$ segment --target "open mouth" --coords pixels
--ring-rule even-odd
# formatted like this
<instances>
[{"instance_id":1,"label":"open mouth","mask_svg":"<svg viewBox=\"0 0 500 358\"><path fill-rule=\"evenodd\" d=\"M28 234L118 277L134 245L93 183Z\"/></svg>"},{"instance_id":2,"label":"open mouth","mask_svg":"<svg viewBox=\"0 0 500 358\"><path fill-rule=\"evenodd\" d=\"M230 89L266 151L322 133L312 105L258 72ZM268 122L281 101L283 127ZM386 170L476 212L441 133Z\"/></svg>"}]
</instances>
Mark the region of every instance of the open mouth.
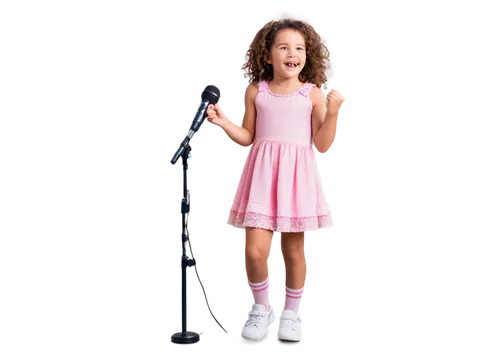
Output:
<instances>
[{"instance_id":1,"label":"open mouth","mask_svg":"<svg viewBox=\"0 0 500 358\"><path fill-rule=\"evenodd\" d=\"M290 68L294 68L298 67L298 64L296 63L292 63L292 62L290 63L286 63L285 65Z\"/></svg>"}]
</instances>

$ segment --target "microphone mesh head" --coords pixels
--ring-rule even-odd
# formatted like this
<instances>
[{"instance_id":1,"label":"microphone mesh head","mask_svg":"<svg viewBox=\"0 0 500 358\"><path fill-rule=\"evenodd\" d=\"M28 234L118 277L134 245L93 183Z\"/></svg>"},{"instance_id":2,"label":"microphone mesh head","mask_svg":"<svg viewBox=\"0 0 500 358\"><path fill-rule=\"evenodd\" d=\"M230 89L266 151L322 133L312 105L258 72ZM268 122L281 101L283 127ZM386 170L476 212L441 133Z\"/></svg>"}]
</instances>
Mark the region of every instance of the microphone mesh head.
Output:
<instances>
[{"instance_id":1,"label":"microphone mesh head","mask_svg":"<svg viewBox=\"0 0 500 358\"><path fill-rule=\"evenodd\" d=\"M210 85L205 88L205 89L202 94L202 101L209 101L210 104L216 104L218 101L220 97L220 92L218 88L214 86Z\"/></svg>"}]
</instances>

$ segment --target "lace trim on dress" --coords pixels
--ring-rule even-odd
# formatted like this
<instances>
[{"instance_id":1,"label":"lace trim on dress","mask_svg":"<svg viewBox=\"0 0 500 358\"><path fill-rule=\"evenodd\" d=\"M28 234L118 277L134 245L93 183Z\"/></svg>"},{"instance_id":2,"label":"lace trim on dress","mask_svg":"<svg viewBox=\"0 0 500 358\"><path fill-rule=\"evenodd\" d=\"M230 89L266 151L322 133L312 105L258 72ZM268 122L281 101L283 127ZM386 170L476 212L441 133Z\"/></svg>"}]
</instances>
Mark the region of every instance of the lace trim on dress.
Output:
<instances>
[{"instance_id":1,"label":"lace trim on dress","mask_svg":"<svg viewBox=\"0 0 500 358\"><path fill-rule=\"evenodd\" d=\"M269 89L268 82L264 80L260 82L259 83L259 92L266 90L270 94L276 97L290 97L295 95L299 93L305 97L308 97L308 95L311 89L316 84L305 82L299 90L289 94L280 94L274 93Z\"/></svg>"},{"instance_id":2,"label":"lace trim on dress","mask_svg":"<svg viewBox=\"0 0 500 358\"><path fill-rule=\"evenodd\" d=\"M320 228L333 227L331 213L319 216L305 217L289 217L281 216L275 217L253 212L242 213L232 210L231 209L229 218L227 223L236 227L242 228L247 227L256 227L281 232L302 232L312 230L316 230Z\"/></svg>"}]
</instances>

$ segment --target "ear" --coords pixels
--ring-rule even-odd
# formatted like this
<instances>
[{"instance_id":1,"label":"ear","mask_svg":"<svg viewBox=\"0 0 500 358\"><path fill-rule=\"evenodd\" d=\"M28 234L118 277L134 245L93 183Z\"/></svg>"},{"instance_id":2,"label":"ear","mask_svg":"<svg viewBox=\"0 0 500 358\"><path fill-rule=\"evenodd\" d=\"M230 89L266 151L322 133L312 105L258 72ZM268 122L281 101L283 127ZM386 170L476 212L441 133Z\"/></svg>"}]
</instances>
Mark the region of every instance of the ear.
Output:
<instances>
[{"instance_id":1,"label":"ear","mask_svg":"<svg viewBox=\"0 0 500 358\"><path fill-rule=\"evenodd\" d=\"M269 53L266 52L266 54L264 56L266 63L271 64L272 64L272 60L269 54Z\"/></svg>"}]
</instances>

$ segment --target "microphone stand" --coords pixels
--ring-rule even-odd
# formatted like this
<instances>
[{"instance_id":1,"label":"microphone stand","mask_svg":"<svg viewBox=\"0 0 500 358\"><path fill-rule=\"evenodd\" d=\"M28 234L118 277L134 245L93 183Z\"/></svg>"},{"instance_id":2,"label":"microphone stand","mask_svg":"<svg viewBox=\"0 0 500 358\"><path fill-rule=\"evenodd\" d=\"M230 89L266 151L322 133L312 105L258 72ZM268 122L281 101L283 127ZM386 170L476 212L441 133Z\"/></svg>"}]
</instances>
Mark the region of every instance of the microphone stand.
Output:
<instances>
[{"instance_id":1,"label":"microphone stand","mask_svg":"<svg viewBox=\"0 0 500 358\"><path fill-rule=\"evenodd\" d=\"M183 197L181 206L182 220L182 250L183 254L181 259L182 271L182 332L175 333L171 337L171 341L174 343L186 344L199 342L200 334L186 330L187 315L186 314L186 267L190 267L196 264L194 258L190 259L186 256L185 243L190 237L184 233L187 229L186 220L186 213L189 213L190 205L190 197L189 192L187 189L187 171L188 167L187 160L192 155L190 154L191 148L189 144L188 145L189 140L184 140L181 146L183 163Z\"/></svg>"},{"instance_id":2,"label":"microphone stand","mask_svg":"<svg viewBox=\"0 0 500 358\"><path fill-rule=\"evenodd\" d=\"M220 97L220 91L216 86L208 85L201 95L202 101L189 132L181 144L171 161L174 165L181 155L183 159L183 197L181 206L182 220L182 250L183 254L181 258L182 272L182 332L175 333L171 337L172 343L178 343L185 344L198 342L201 336L197 333L186 330L186 267L190 267L196 264L194 258L190 260L186 254L185 243L189 239L189 235L187 234L186 215L190 210L190 196L187 187L187 171L188 167L187 160L191 156L190 152L192 148L190 147L189 142L194 133L198 131L206 116L207 107L211 104L216 104Z\"/></svg>"}]
</instances>

